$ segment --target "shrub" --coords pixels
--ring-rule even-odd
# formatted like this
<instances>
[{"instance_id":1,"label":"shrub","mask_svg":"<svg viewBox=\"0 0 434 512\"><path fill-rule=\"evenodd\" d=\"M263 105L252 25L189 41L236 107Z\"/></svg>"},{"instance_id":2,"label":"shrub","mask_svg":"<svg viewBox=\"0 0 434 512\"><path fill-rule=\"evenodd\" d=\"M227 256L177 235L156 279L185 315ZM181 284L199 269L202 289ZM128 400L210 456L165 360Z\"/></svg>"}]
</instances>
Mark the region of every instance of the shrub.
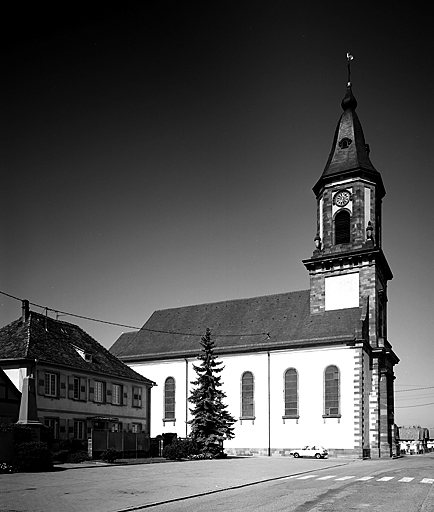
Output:
<instances>
[{"instance_id":1,"label":"shrub","mask_svg":"<svg viewBox=\"0 0 434 512\"><path fill-rule=\"evenodd\" d=\"M16 445L25 442L31 442L32 438L32 429L26 425L16 424L6 424L2 423L4 424L0 424L0 431L13 432L14 440L14 445Z\"/></svg>"},{"instance_id":2,"label":"shrub","mask_svg":"<svg viewBox=\"0 0 434 512\"><path fill-rule=\"evenodd\" d=\"M200 449L196 443L190 439L181 439L175 438L170 445L165 446L163 450L163 457L172 460L178 460L188 458L192 458L196 455L200 453Z\"/></svg>"},{"instance_id":3,"label":"shrub","mask_svg":"<svg viewBox=\"0 0 434 512\"><path fill-rule=\"evenodd\" d=\"M13 473L14 471L14 470L13 466L7 463L3 462L1 463L0 464L0 474Z\"/></svg>"},{"instance_id":4,"label":"shrub","mask_svg":"<svg viewBox=\"0 0 434 512\"><path fill-rule=\"evenodd\" d=\"M53 462L57 462L64 463L67 461L70 454L71 453L67 450L60 450L58 451L53 453Z\"/></svg>"},{"instance_id":5,"label":"shrub","mask_svg":"<svg viewBox=\"0 0 434 512\"><path fill-rule=\"evenodd\" d=\"M108 449L102 453L101 458L103 461L107 462L112 463L117 459L121 457L121 452L117 450L113 449Z\"/></svg>"},{"instance_id":6,"label":"shrub","mask_svg":"<svg viewBox=\"0 0 434 512\"><path fill-rule=\"evenodd\" d=\"M78 439L67 439L60 442L60 450L66 450L70 453L73 453L81 451L87 451L87 443L84 442Z\"/></svg>"},{"instance_id":7,"label":"shrub","mask_svg":"<svg viewBox=\"0 0 434 512\"><path fill-rule=\"evenodd\" d=\"M71 463L79 463L90 460L90 458L87 452L85 451L79 451L72 453L68 454L68 456L66 462Z\"/></svg>"},{"instance_id":8,"label":"shrub","mask_svg":"<svg viewBox=\"0 0 434 512\"><path fill-rule=\"evenodd\" d=\"M13 466L18 471L48 471L52 469L52 454L45 443L39 442L25 442L16 446L15 450Z\"/></svg>"}]
</instances>

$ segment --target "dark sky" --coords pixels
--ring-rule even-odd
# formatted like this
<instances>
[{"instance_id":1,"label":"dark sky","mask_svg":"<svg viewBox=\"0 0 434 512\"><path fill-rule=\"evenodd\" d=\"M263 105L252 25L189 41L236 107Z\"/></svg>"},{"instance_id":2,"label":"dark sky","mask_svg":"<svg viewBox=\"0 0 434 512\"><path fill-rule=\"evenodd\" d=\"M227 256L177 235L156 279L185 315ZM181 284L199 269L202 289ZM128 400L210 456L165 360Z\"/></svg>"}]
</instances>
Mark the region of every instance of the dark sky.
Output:
<instances>
[{"instance_id":1,"label":"dark sky","mask_svg":"<svg viewBox=\"0 0 434 512\"><path fill-rule=\"evenodd\" d=\"M383 205L383 248L395 277L389 287L389 339L401 361L396 370L396 423L434 426L434 404L434 389L403 391L433 385L433 307L434 301L432 204L433 170L432 32L425 13L414 3L403 4L307 2L186 1L182 2L146 2L144 7L95 9L79 7L18 11L3 20L6 36L1 47L1 166L2 172L0 290L38 305L139 328L158 309L309 288L308 274L300 260L311 257L316 224L316 202L312 190L327 161L346 86L346 53L351 51L353 90L373 165L381 172L387 192ZM77 323L107 348L127 329L68 317L60 319ZM20 316L20 302L0 295L0 326Z\"/></svg>"}]
</instances>

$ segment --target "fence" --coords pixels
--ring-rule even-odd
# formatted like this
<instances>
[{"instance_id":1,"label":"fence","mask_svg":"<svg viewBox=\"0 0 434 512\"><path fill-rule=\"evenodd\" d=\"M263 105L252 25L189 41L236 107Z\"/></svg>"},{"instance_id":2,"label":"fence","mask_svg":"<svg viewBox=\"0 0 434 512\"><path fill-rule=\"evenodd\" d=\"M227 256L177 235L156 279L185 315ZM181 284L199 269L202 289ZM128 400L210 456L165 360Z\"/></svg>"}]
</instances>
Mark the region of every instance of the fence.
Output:
<instances>
[{"instance_id":1,"label":"fence","mask_svg":"<svg viewBox=\"0 0 434 512\"><path fill-rule=\"evenodd\" d=\"M122 452L122 456L126 458L131 458L146 457L150 455L150 436L146 433L118 432L113 432L106 430L99 431L97 430L93 430L91 436L88 440L88 452L91 457L98 457L103 452L109 449L113 449Z\"/></svg>"}]
</instances>

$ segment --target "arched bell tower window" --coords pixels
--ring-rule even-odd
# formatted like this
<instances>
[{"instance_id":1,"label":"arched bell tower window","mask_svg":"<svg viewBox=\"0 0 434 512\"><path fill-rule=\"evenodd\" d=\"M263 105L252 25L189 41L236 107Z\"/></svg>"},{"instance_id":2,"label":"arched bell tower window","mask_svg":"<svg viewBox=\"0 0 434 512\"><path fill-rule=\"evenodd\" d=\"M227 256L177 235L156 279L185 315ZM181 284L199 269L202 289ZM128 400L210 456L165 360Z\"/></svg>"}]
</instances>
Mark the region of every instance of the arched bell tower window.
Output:
<instances>
[{"instance_id":1,"label":"arched bell tower window","mask_svg":"<svg viewBox=\"0 0 434 512\"><path fill-rule=\"evenodd\" d=\"M335 245L339 244L348 243L350 242L350 232L351 218L350 213L346 210L340 210L335 216L334 223L335 241Z\"/></svg>"}]
</instances>

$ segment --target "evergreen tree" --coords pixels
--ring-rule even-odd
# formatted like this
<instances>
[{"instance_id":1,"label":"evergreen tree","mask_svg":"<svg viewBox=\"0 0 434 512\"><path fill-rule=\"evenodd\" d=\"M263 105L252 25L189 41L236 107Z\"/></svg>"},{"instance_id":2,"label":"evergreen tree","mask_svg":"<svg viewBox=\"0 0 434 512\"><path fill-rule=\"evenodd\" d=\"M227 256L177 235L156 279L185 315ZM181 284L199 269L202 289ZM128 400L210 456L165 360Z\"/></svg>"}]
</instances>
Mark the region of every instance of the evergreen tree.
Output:
<instances>
[{"instance_id":1,"label":"evergreen tree","mask_svg":"<svg viewBox=\"0 0 434 512\"><path fill-rule=\"evenodd\" d=\"M201 362L199 366L193 365L198 378L190 383L196 386L188 400L195 406L189 410L194 417L188 422L191 426L191 432L190 437L199 444L203 453L208 453L214 456L221 456L223 452L223 440L234 438L233 425L236 421L227 410L227 406L222 402L226 395L221 389L221 373L224 368L222 361L217 361L214 352L215 345L211 338L210 330L208 328L205 335L201 339L202 350L198 357Z\"/></svg>"}]
</instances>

